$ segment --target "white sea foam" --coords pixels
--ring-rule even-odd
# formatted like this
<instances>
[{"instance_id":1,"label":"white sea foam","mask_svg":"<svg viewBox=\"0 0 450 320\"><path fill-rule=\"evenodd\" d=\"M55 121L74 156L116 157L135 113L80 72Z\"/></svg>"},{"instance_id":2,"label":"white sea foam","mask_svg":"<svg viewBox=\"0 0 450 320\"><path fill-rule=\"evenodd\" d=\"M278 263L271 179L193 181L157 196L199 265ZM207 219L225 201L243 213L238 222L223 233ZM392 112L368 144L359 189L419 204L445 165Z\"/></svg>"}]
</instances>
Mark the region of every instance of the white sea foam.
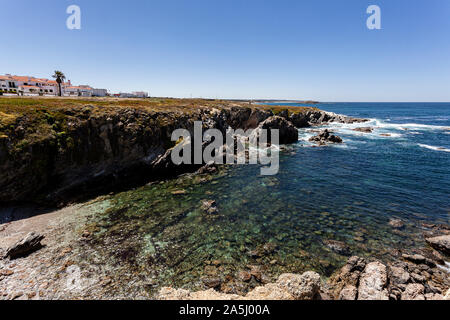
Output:
<instances>
[{"instance_id":1,"label":"white sea foam","mask_svg":"<svg viewBox=\"0 0 450 320\"><path fill-rule=\"evenodd\" d=\"M398 124L390 123L386 123L380 120L376 119L375 124L377 127L398 130L412 130L410 129L417 130L450 130L450 127L446 126L429 125L413 123Z\"/></svg>"},{"instance_id":2,"label":"white sea foam","mask_svg":"<svg viewBox=\"0 0 450 320\"><path fill-rule=\"evenodd\" d=\"M438 269L439 268L444 271L448 273L450 273L450 264L449 262L445 262L445 265L444 266L440 265L438 265Z\"/></svg>"},{"instance_id":3,"label":"white sea foam","mask_svg":"<svg viewBox=\"0 0 450 320\"><path fill-rule=\"evenodd\" d=\"M424 144L418 144L420 147L436 151L439 151L450 152L450 149L444 148L445 147L440 147L432 146Z\"/></svg>"}]
</instances>

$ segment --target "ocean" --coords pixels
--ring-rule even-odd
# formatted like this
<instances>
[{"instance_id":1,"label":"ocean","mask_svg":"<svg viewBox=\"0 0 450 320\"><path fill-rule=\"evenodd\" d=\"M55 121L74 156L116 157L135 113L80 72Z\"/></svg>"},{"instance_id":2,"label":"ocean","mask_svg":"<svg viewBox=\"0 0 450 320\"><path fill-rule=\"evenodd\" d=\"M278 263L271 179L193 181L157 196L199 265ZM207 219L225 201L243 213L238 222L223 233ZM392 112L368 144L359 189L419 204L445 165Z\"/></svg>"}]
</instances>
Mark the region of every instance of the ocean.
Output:
<instances>
[{"instance_id":1,"label":"ocean","mask_svg":"<svg viewBox=\"0 0 450 320\"><path fill-rule=\"evenodd\" d=\"M93 223L99 231L95 241L111 265L120 264L153 278L155 287L167 285L192 289L202 288L203 277L235 277L238 272L255 265L262 267L265 275L272 279L285 272L300 273L312 269L327 277L345 263L349 255L372 257L387 261L404 252L425 246L423 235L427 224L449 224L450 218L450 103L323 103L316 106L320 109L346 115L370 119L368 123L350 124L333 123L322 127L328 128L344 140L343 144L315 148L308 140L317 128L299 129L299 142L285 148L280 155L280 173L275 176L260 176L259 166L232 166L211 178L186 176L117 194L106 200L108 209L100 212ZM207 216L201 209L201 200L215 200L219 211L218 216ZM347 247L338 252L326 244L331 241L338 241ZM389 225L390 219L400 219L405 225L403 229L396 229ZM351 130L357 127L374 127L373 133L364 133Z\"/></svg>"}]
</instances>

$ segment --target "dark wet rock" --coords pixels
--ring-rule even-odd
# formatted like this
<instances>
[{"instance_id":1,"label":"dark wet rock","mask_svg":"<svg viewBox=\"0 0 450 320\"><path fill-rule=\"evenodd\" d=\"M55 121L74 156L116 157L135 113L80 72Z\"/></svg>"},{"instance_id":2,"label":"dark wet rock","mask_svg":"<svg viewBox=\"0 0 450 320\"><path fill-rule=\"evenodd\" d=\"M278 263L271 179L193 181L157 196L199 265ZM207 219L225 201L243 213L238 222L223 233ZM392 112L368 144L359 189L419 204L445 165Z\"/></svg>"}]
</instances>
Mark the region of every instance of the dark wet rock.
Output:
<instances>
[{"instance_id":1,"label":"dark wet rock","mask_svg":"<svg viewBox=\"0 0 450 320\"><path fill-rule=\"evenodd\" d=\"M41 242L44 238L44 236L34 232L31 232L24 238L13 245L7 249L5 256L11 259L15 259L19 258L24 257L42 248Z\"/></svg>"},{"instance_id":2,"label":"dark wet rock","mask_svg":"<svg viewBox=\"0 0 450 320\"><path fill-rule=\"evenodd\" d=\"M412 262L416 264L421 264L426 265L433 268L434 267L437 265L431 260L421 255L417 254L412 255L404 254L403 253L402 258L408 261Z\"/></svg>"},{"instance_id":3,"label":"dark wet rock","mask_svg":"<svg viewBox=\"0 0 450 320\"><path fill-rule=\"evenodd\" d=\"M298 141L298 131L296 127L289 121L281 117L277 116L272 116L266 120L261 123L255 131L254 134L259 136L260 132L258 129L267 129L265 130L275 129L279 130L279 144L285 144L294 143ZM268 133L268 140L270 143L270 130Z\"/></svg>"},{"instance_id":4,"label":"dark wet rock","mask_svg":"<svg viewBox=\"0 0 450 320\"><path fill-rule=\"evenodd\" d=\"M213 215L218 213L218 211L217 204L215 200L202 200L202 210L203 210L207 213Z\"/></svg>"},{"instance_id":5,"label":"dark wet rock","mask_svg":"<svg viewBox=\"0 0 450 320\"><path fill-rule=\"evenodd\" d=\"M392 219L389 221L389 225L393 228L398 229L403 229L405 226L404 222L402 220L398 219Z\"/></svg>"},{"instance_id":6,"label":"dark wet rock","mask_svg":"<svg viewBox=\"0 0 450 320\"><path fill-rule=\"evenodd\" d=\"M203 284L208 288L217 288L221 285L222 281L220 278L210 277L203 277L202 280Z\"/></svg>"},{"instance_id":7,"label":"dark wet rock","mask_svg":"<svg viewBox=\"0 0 450 320\"><path fill-rule=\"evenodd\" d=\"M252 276L249 272L245 271L240 271L237 276L237 278L241 281L245 282L249 282L251 280Z\"/></svg>"},{"instance_id":8,"label":"dark wet rock","mask_svg":"<svg viewBox=\"0 0 450 320\"><path fill-rule=\"evenodd\" d=\"M341 255L346 256L350 256L351 254L350 247L348 246L344 243L340 241L332 240L326 240L325 239L324 244L333 251Z\"/></svg>"},{"instance_id":9,"label":"dark wet rock","mask_svg":"<svg viewBox=\"0 0 450 320\"><path fill-rule=\"evenodd\" d=\"M427 238L426 241L431 247L447 255L450 255L450 235L442 235L444 236L440 236L431 238Z\"/></svg>"},{"instance_id":10,"label":"dark wet rock","mask_svg":"<svg viewBox=\"0 0 450 320\"><path fill-rule=\"evenodd\" d=\"M353 129L353 131L361 132L366 133L371 133L373 132L373 128L371 127L361 127Z\"/></svg>"},{"instance_id":11,"label":"dark wet rock","mask_svg":"<svg viewBox=\"0 0 450 320\"><path fill-rule=\"evenodd\" d=\"M331 133L328 129L324 129L326 130L320 131L322 132L315 136L310 138L309 141L312 142L318 143L320 145L324 145L330 143L342 143L343 141L339 136L333 135Z\"/></svg>"},{"instance_id":12,"label":"dark wet rock","mask_svg":"<svg viewBox=\"0 0 450 320\"><path fill-rule=\"evenodd\" d=\"M424 286L420 284L408 284L406 287L405 291L403 292L401 296L401 300L425 300L424 291Z\"/></svg>"},{"instance_id":13,"label":"dark wet rock","mask_svg":"<svg viewBox=\"0 0 450 320\"><path fill-rule=\"evenodd\" d=\"M212 174L216 173L218 169L217 170L217 165L213 163L209 163L211 164L207 164L199 169L197 172L197 174Z\"/></svg>"},{"instance_id":14,"label":"dark wet rock","mask_svg":"<svg viewBox=\"0 0 450 320\"><path fill-rule=\"evenodd\" d=\"M259 266L250 266L250 275L254 277L256 281L261 282L262 278L262 268Z\"/></svg>"}]
</instances>

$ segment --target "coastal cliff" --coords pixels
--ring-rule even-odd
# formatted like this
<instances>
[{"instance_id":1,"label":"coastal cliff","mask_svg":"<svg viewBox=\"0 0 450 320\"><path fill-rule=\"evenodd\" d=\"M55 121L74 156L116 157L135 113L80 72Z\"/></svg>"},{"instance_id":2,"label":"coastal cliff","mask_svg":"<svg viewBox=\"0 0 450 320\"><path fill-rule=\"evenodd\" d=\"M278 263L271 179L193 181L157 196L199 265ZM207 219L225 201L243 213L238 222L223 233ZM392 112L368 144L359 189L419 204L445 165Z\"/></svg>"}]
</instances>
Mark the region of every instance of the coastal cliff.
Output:
<instances>
[{"instance_id":1,"label":"coastal cliff","mask_svg":"<svg viewBox=\"0 0 450 320\"><path fill-rule=\"evenodd\" d=\"M138 100L103 99L70 99L2 98L0 102L0 169L0 202L31 202L61 204L94 195L147 183L152 180L174 176L181 173L196 170L195 166L168 167L160 164L162 159L175 144L170 137L175 129L187 129L192 132L194 121L202 121L204 128L216 128L224 132L229 127L246 129L255 128L262 122L275 115L286 119L285 125L293 125L298 128L335 121L340 122L363 121L307 107L257 106L246 103L208 100L158 99Z\"/></svg>"}]
</instances>

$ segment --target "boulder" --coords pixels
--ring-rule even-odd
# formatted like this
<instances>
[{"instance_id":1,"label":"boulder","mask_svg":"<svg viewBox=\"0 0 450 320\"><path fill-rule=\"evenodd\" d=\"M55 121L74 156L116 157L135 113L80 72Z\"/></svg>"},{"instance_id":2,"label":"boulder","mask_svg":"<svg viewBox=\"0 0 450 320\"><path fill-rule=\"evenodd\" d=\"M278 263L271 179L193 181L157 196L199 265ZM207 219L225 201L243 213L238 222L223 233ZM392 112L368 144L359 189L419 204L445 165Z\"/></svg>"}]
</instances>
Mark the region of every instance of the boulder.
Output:
<instances>
[{"instance_id":1,"label":"boulder","mask_svg":"<svg viewBox=\"0 0 450 320\"><path fill-rule=\"evenodd\" d=\"M389 300L389 295L387 289L386 289L388 277L387 274L387 269L385 265L377 261L367 264L363 272L360 277L360 281L358 295L358 300Z\"/></svg>"},{"instance_id":2,"label":"boulder","mask_svg":"<svg viewBox=\"0 0 450 320\"><path fill-rule=\"evenodd\" d=\"M413 284L409 284L407 285L405 290L402 294L401 296L401 300L425 300L424 294L424 290L425 290L424 286L420 284L415 283Z\"/></svg>"},{"instance_id":3,"label":"boulder","mask_svg":"<svg viewBox=\"0 0 450 320\"><path fill-rule=\"evenodd\" d=\"M301 275L289 274L282 274L278 279L276 283L278 286L284 289L288 292L297 300L311 300L319 293L320 287L320 275L315 272L305 272L305 273Z\"/></svg>"},{"instance_id":4,"label":"boulder","mask_svg":"<svg viewBox=\"0 0 450 320\"><path fill-rule=\"evenodd\" d=\"M13 245L7 249L5 256L11 259L15 259L19 258L24 257L42 248L41 242L45 237L35 232L31 232L24 238Z\"/></svg>"},{"instance_id":5,"label":"boulder","mask_svg":"<svg viewBox=\"0 0 450 320\"><path fill-rule=\"evenodd\" d=\"M289 121L281 117L277 116L272 116L261 123L258 127L254 132L252 138L260 135L262 129L268 130L275 129L279 130L279 144L286 144L293 143L298 141L298 129ZM268 142L271 142L270 130L268 133Z\"/></svg>"},{"instance_id":6,"label":"boulder","mask_svg":"<svg viewBox=\"0 0 450 320\"><path fill-rule=\"evenodd\" d=\"M444 236L440 236L431 238L427 238L426 241L430 246L439 251L447 255L450 255L450 235L442 235Z\"/></svg>"},{"instance_id":7,"label":"boulder","mask_svg":"<svg viewBox=\"0 0 450 320\"><path fill-rule=\"evenodd\" d=\"M332 135L330 131L327 129L326 129L322 131L317 135L309 139L310 142L314 142L320 144L318 145L323 145L329 143L342 143L343 141L341 138L335 135Z\"/></svg>"}]
</instances>

